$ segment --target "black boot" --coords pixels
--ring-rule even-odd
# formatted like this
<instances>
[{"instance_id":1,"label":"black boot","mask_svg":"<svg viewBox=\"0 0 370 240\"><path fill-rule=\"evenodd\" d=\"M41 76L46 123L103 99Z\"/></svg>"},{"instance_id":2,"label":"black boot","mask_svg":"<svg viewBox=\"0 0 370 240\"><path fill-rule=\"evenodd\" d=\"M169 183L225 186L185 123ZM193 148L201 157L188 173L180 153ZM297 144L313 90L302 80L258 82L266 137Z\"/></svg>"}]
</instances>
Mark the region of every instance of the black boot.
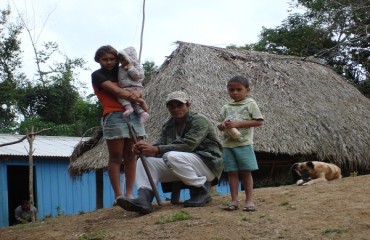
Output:
<instances>
[{"instance_id":1,"label":"black boot","mask_svg":"<svg viewBox=\"0 0 370 240\"><path fill-rule=\"evenodd\" d=\"M128 211L137 212L138 212L142 214L147 214L151 212L152 212L152 203L154 196L154 194L152 190L145 188L142 188L138 189L138 197L134 199L130 199L125 197L121 197L117 199L117 204L124 209Z\"/></svg>"},{"instance_id":2,"label":"black boot","mask_svg":"<svg viewBox=\"0 0 370 240\"><path fill-rule=\"evenodd\" d=\"M210 186L208 182L206 182L203 186L199 187L190 187L190 199L185 201L184 202L184 207L201 207L205 205L207 203L211 202L212 200L211 196L209 192L210 188Z\"/></svg>"}]
</instances>

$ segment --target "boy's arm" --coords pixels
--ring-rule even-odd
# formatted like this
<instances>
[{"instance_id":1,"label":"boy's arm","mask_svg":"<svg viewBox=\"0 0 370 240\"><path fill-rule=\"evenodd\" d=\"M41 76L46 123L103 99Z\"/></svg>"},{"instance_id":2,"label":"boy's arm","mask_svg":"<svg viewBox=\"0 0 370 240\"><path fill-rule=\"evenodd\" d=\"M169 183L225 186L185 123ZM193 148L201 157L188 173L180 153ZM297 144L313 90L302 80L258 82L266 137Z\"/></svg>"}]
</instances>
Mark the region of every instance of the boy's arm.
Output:
<instances>
[{"instance_id":1,"label":"boy's arm","mask_svg":"<svg viewBox=\"0 0 370 240\"><path fill-rule=\"evenodd\" d=\"M263 117L257 104L253 100L253 102L249 104L248 111L250 114L251 120L229 120L225 121L225 126L227 129L232 128L243 128L258 127L263 125Z\"/></svg>"},{"instance_id":2,"label":"boy's arm","mask_svg":"<svg viewBox=\"0 0 370 240\"><path fill-rule=\"evenodd\" d=\"M225 126L227 129L232 128L243 128L258 127L263 125L263 119L255 119L251 120L229 120L225 122Z\"/></svg>"}]
</instances>

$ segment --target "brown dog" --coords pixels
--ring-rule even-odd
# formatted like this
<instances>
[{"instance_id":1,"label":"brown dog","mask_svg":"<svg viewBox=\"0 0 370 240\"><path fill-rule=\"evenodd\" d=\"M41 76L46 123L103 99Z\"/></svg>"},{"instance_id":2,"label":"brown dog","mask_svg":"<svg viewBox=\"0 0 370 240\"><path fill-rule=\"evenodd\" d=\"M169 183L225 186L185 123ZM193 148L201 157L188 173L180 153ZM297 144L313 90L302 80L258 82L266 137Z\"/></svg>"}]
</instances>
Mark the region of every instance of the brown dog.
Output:
<instances>
[{"instance_id":1,"label":"brown dog","mask_svg":"<svg viewBox=\"0 0 370 240\"><path fill-rule=\"evenodd\" d=\"M327 181L341 178L341 169L336 165L331 163L327 163L318 161L307 161L309 162L305 162L297 163L293 164L292 169L293 170L299 175L301 179L296 182L297 185L304 185L302 186L310 185L322 181Z\"/></svg>"}]
</instances>

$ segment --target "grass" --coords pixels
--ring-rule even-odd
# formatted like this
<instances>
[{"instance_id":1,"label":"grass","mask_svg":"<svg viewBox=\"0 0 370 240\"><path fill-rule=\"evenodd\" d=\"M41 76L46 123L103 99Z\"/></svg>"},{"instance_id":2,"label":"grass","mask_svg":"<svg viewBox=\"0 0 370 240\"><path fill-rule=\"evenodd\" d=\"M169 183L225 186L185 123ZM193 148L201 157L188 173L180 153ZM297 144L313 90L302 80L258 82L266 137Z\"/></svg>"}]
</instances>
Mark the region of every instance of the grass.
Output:
<instances>
[{"instance_id":1,"label":"grass","mask_svg":"<svg viewBox=\"0 0 370 240\"><path fill-rule=\"evenodd\" d=\"M96 232L92 232L87 234L85 233L77 238L77 240L102 240L108 235L103 231L98 231Z\"/></svg>"},{"instance_id":2,"label":"grass","mask_svg":"<svg viewBox=\"0 0 370 240\"><path fill-rule=\"evenodd\" d=\"M245 214L241 213L240 216L242 221L247 221L247 222L251 220L251 215L247 214Z\"/></svg>"},{"instance_id":3,"label":"grass","mask_svg":"<svg viewBox=\"0 0 370 240\"><path fill-rule=\"evenodd\" d=\"M291 205L288 201L285 201L283 202L279 205L284 206L289 210L290 209L291 210L295 210L296 208Z\"/></svg>"},{"instance_id":4,"label":"grass","mask_svg":"<svg viewBox=\"0 0 370 240\"><path fill-rule=\"evenodd\" d=\"M333 233L337 233L339 234L344 233L348 230L345 229L335 228L329 228L325 230L322 232L322 235L326 235L325 236Z\"/></svg>"},{"instance_id":5,"label":"grass","mask_svg":"<svg viewBox=\"0 0 370 240\"><path fill-rule=\"evenodd\" d=\"M39 222L36 222L32 223L18 224L11 227L14 227L14 229L27 229L37 227L41 224Z\"/></svg>"},{"instance_id":6,"label":"grass","mask_svg":"<svg viewBox=\"0 0 370 240\"><path fill-rule=\"evenodd\" d=\"M179 211L167 216L161 216L159 220L159 221L156 222L156 224L163 224L173 222L187 220L190 218L190 214L184 211Z\"/></svg>"}]
</instances>

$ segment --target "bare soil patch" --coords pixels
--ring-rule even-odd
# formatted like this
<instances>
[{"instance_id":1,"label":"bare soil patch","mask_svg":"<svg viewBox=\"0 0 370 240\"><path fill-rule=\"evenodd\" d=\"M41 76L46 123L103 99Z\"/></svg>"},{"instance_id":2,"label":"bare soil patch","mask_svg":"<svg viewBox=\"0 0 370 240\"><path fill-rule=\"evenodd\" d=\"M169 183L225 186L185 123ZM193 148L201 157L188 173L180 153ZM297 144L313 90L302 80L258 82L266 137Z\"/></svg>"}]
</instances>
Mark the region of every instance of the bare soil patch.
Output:
<instances>
[{"instance_id":1,"label":"bare soil patch","mask_svg":"<svg viewBox=\"0 0 370 240\"><path fill-rule=\"evenodd\" d=\"M257 212L243 212L240 207L239 211L227 212L220 208L231 200L229 195L215 196L210 204L201 208L185 208L181 206L165 205L148 215L141 216L135 213L127 212L118 207L104 209L78 215L53 217L36 223L0 228L0 240L42 240L63 239L67 240L130 239L200 239L204 240L211 239L321 239L370 239L370 175L363 176L350 177L305 187L293 185L277 187L254 189L254 197L257 208ZM189 213L189 219L175 222L167 222L162 220L182 211ZM244 203L244 194L240 192L240 203Z\"/></svg>"}]
</instances>

